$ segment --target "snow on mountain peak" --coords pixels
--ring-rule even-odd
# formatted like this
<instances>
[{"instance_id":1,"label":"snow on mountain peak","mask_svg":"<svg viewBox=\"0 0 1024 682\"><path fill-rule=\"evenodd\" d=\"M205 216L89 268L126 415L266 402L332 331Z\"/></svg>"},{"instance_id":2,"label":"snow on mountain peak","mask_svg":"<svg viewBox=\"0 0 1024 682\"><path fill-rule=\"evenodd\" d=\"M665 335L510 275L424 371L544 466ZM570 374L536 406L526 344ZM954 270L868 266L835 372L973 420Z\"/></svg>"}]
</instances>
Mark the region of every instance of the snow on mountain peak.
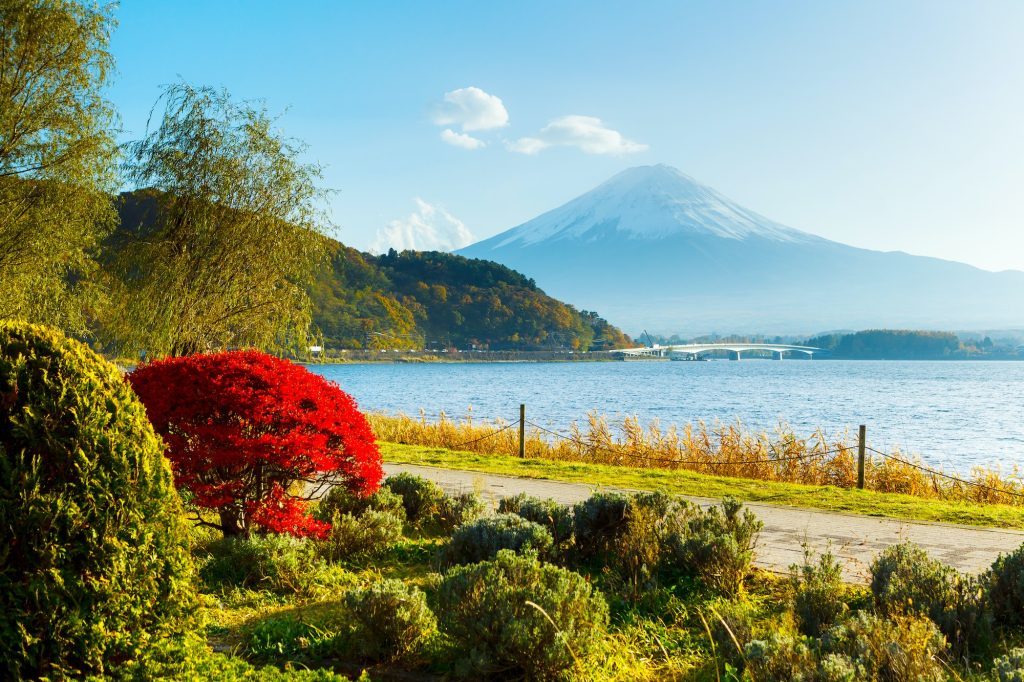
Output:
<instances>
[{"instance_id":1,"label":"snow on mountain peak","mask_svg":"<svg viewBox=\"0 0 1024 682\"><path fill-rule=\"evenodd\" d=\"M654 240L681 235L701 235L740 240L756 237L777 241L798 242L818 239L812 235L781 225L742 207L717 192L670 166L660 164L626 169L592 190L561 206L489 240L494 249L514 244L527 245L549 240L568 239L594 241L614 235L631 239Z\"/></svg>"}]
</instances>

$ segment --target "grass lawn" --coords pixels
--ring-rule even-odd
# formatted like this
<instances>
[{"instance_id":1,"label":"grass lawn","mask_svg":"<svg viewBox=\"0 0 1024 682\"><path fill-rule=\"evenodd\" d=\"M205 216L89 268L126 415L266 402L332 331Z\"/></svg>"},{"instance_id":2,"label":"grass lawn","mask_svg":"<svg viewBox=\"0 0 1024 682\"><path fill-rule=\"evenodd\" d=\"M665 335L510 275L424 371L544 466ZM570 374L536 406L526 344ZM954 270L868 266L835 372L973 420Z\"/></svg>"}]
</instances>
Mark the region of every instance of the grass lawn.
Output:
<instances>
[{"instance_id":1,"label":"grass lawn","mask_svg":"<svg viewBox=\"0 0 1024 682\"><path fill-rule=\"evenodd\" d=\"M385 461L390 463L423 465L507 475L639 490L657 490L672 494L718 498L728 495L744 500L911 520L934 521L1003 528L1024 529L1024 507L932 500L909 495L822 486L813 486L714 476L686 471L628 467L489 455L413 445L380 443Z\"/></svg>"}]
</instances>

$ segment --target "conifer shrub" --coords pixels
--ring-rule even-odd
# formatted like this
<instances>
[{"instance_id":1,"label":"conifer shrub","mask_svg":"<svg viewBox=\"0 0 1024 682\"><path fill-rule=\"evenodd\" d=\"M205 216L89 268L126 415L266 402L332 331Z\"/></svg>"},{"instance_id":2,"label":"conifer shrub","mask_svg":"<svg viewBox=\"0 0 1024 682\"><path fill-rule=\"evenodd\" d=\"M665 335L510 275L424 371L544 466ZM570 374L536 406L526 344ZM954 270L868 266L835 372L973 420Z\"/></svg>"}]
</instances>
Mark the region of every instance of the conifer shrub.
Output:
<instances>
[{"instance_id":1,"label":"conifer shrub","mask_svg":"<svg viewBox=\"0 0 1024 682\"><path fill-rule=\"evenodd\" d=\"M793 609L799 629L805 635L818 638L828 629L840 621L849 609L845 601L846 588L843 581L841 565L830 551L821 554L816 563L812 561L811 553L805 550L804 564L791 566L790 581L793 591Z\"/></svg>"},{"instance_id":2,"label":"conifer shrub","mask_svg":"<svg viewBox=\"0 0 1024 682\"><path fill-rule=\"evenodd\" d=\"M330 536L318 543L323 557L330 561L342 562L380 556L402 539L403 523L402 518L389 511L369 510L358 516L349 513L334 516L331 522Z\"/></svg>"},{"instance_id":3,"label":"conifer shrub","mask_svg":"<svg viewBox=\"0 0 1024 682\"><path fill-rule=\"evenodd\" d=\"M608 607L603 597L580 575L562 568L542 563L534 556L520 556L509 550L503 550L491 561L453 568L444 578L438 590L438 615L442 629L463 653L462 672L483 676L500 672L508 675L520 670L528 679L554 679L575 668L577 659L583 664L601 645L607 633Z\"/></svg>"},{"instance_id":4,"label":"conifer shrub","mask_svg":"<svg viewBox=\"0 0 1024 682\"><path fill-rule=\"evenodd\" d=\"M390 513L397 516L404 522L406 516L402 497L385 487L381 487L378 491L370 495L361 495L353 492L344 486L333 486L323 498L318 502L314 512L314 517L323 522L330 523L335 515L350 514L354 516L360 516L368 510Z\"/></svg>"},{"instance_id":5,"label":"conifer shrub","mask_svg":"<svg viewBox=\"0 0 1024 682\"><path fill-rule=\"evenodd\" d=\"M525 493L514 496L504 498L499 502L498 513L512 513L545 527L551 535L556 548L562 548L571 543L573 534L573 511L571 507L559 504L551 499L543 499L531 496Z\"/></svg>"},{"instance_id":6,"label":"conifer shrub","mask_svg":"<svg viewBox=\"0 0 1024 682\"><path fill-rule=\"evenodd\" d=\"M996 622L1004 627L1017 628L1024 627L1024 544L1009 555L1000 555L986 574L984 578L989 594L990 601Z\"/></svg>"},{"instance_id":7,"label":"conifer shrub","mask_svg":"<svg viewBox=\"0 0 1024 682\"><path fill-rule=\"evenodd\" d=\"M414 525L420 525L436 517L445 494L443 490L434 482L417 475L401 472L386 478L384 485L387 489L401 497L405 511L407 520Z\"/></svg>"},{"instance_id":8,"label":"conifer shrub","mask_svg":"<svg viewBox=\"0 0 1024 682\"><path fill-rule=\"evenodd\" d=\"M440 500L436 516L439 527L445 532L450 532L463 525L479 519L487 512L487 507L480 495L476 491L454 495L444 495Z\"/></svg>"},{"instance_id":9,"label":"conifer shrub","mask_svg":"<svg viewBox=\"0 0 1024 682\"><path fill-rule=\"evenodd\" d=\"M344 572L331 570L318 555L317 547L312 541L283 535L270 534L263 536L256 535L250 538L223 538L209 544L207 548L209 555L199 573L206 584L213 589L239 587L255 590L264 590L283 595L308 593L319 587L328 587L346 579Z\"/></svg>"},{"instance_id":10,"label":"conifer shrub","mask_svg":"<svg viewBox=\"0 0 1024 682\"><path fill-rule=\"evenodd\" d=\"M425 594L417 588L392 579L382 581L367 588L350 592L346 595L345 604L357 625L352 641L357 652L366 659L392 661L409 658L419 652L432 634L437 631L437 620L427 603Z\"/></svg>"},{"instance_id":11,"label":"conifer shrub","mask_svg":"<svg viewBox=\"0 0 1024 682\"><path fill-rule=\"evenodd\" d=\"M754 547L763 524L752 512L743 509L742 503L732 498L725 498L720 505L676 516L679 520L669 532L666 540L667 548L667 564L676 569L695 576L710 588L727 595L735 595L741 591L744 579L750 572L754 556Z\"/></svg>"},{"instance_id":12,"label":"conifer shrub","mask_svg":"<svg viewBox=\"0 0 1024 682\"><path fill-rule=\"evenodd\" d=\"M440 563L445 566L473 563L493 559L500 550L510 550L519 554L531 552L544 556L549 552L553 544L551 536L544 527L513 514L499 514L485 517L457 528L440 553Z\"/></svg>"},{"instance_id":13,"label":"conifer shrub","mask_svg":"<svg viewBox=\"0 0 1024 682\"><path fill-rule=\"evenodd\" d=\"M953 568L929 557L923 549L911 543L901 543L884 549L871 565L871 589L876 609L884 615L903 613L920 614L928 617L937 625L958 656L987 647L991 637L992 619L981 583L973 577L961 574Z\"/></svg>"},{"instance_id":14,"label":"conifer shrub","mask_svg":"<svg viewBox=\"0 0 1024 682\"><path fill-rule=\"evenodd\" d=\"M162 445L146 418L146 413L117 368L81 344L45 327L4 321L0 325L0 678L74 677L107 672L112 662L133 657L151 641L172 636L186 627L196 604L186 524Z\"/></svg>"}]
</instances>

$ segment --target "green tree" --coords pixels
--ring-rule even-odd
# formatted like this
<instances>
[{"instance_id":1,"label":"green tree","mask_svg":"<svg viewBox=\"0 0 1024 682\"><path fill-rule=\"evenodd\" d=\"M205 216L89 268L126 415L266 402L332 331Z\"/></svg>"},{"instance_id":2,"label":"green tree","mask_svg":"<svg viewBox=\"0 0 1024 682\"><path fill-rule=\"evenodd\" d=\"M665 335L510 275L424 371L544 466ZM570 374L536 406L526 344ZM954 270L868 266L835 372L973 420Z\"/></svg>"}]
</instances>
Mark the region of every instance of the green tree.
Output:
<instances>
[{"instance_id":1,"label":"green tree","mask_svg":"<svg viewBox=\"0 0 1024 682\"><path fill-rule=\"evenodd\" d=\"M65 0L0 0L0 318L23 318L52 324L77 333L85 330L88 314L98 299L90 278L96 267L93 257L100 238L114 226L115 214L109 197L116 183L116 147L112 138L114 111L101 94L114 64L107 47L113 24L111 8Z\"/></svg>"},{"instance_id":2,"label":"green tree","mask_svg":"<svg viewBox=\"0 0 1024 682\"><path fill-rule=\"evenodd\" d=\"M143 209L137 224L123 225L118 238L124 241L115 264L117 302L108 325L122 351L145 351L152 355L181 355L229 347L302 348L308 341L310 306L307 290L326 255L326 238L318 231L324 223L319 166L300 161L306 147L280 134L264 107L233 101L225 91L178 84L167 87L157 105L163 107L159 128L127 146L126 181L135 187L148 190L150 210Z\"/></svg>"}]
</instances>

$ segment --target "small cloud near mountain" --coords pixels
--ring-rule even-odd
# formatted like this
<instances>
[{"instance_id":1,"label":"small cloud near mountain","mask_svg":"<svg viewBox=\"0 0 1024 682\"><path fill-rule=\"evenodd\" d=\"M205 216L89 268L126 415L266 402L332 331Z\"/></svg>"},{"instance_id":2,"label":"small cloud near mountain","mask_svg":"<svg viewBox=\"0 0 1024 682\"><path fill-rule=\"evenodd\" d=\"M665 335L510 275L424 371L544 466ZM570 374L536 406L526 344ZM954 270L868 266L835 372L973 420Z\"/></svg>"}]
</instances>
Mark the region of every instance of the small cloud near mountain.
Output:
<instances>
[{"instance_id":1,"label":"small cloud near mountain","mask_svg":"<svg viewBox=\"0 0 1024 682\"><path fill-rule=\"evenodd\" d=\"M479 88L470 86L445 93L442 101L436 106L433 118L435 125L448 126L441 134L441 139L451 145L470 150L482 148L486 143L482 140L467 133L471 131L484 131L504 127L509 124L509 115L501 99ZM456 132L455 127L460 128L462 132Z\"/></svg>"},{"instance_id":2,"label":"small cloud near mountain","mask_svg":"<svg viewBox=\"0 0 1024 682\"><path fill-rule=\"evenodd\" d=\"M416 198L417 210L404 218L393 220L379 230L370 248L372 253L383 253L392 248L400 251L408 249L422 251L451 251L468 246L475 238L463 222L441 207Z\"/></svg>"},{"instance_id":3,"label":"small cloud near mountain","mask_svg":"<svg viewBox=\"0 0 1024 682\"><path fill-rule=\"evenodd\" d=\"M609 155L620 155L641 152L648 149L648 145L627 139L619 132L608 127L597 117L577 115L568 115L551 120L537 135L530 137L523 137L508 144L508 148L515 152L532 155L550 147L561 146L575 147L588 154Z\"/></svg>"},{"instance_id":4,"label":"small cloud near mountain","mask_svg":"<svg viewBox=\"0 0 1024 682\"><path fill-rule=\"evenodd\" d=\"M471 150L478 149L487 145L484 141L470 135L463 133L459 133L450 129L444 129L441 134L441 139L451 145Z\"/></svg>"}]
</instances>

